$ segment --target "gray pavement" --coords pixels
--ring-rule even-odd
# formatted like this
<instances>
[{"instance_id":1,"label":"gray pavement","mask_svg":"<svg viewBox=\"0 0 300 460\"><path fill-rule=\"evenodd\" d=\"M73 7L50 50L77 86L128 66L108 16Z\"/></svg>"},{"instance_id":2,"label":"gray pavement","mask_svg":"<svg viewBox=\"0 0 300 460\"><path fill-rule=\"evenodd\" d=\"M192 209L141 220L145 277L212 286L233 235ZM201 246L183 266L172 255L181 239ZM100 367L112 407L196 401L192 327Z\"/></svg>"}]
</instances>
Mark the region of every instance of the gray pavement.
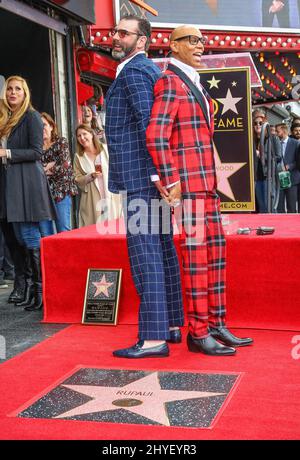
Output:
<instances>
[{"instance_id":1,"label":"gray pavement","mask_svg":"<svg viewBox=\"0 0 300 460\"><path fill-rule=\"evenodd\" d=\"M28 312L21 307L15 307L14 304L9 304L7 300L11 291L12 291L13 285L9 283L8 288L0 288L0 364L46 339L67 326L63 324L41 324L41 322L43 315L42 311Z\"/></svg>"}]
</instances>

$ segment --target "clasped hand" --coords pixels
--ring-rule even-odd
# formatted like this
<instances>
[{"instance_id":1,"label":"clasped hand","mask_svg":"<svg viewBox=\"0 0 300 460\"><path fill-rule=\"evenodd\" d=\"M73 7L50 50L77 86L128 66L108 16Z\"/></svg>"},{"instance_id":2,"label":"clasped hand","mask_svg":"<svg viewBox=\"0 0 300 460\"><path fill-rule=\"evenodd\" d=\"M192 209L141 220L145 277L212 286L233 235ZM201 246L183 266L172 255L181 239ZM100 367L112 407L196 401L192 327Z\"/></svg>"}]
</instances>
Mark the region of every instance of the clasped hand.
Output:
<instances>
[{"instance_id":1,"label":"clasped hand","mask_svg":"<svg viewBox=\"0 0 300 460\"><path fill-rule=\"evenodd\" d=\"M169 206L173 206L175 207L179 205L181 200L181 186L180 182L177 183L168 189L161 184L161 181L155 181L154 183L163 199L166 201Z\"/></svg>"}]
</instances>

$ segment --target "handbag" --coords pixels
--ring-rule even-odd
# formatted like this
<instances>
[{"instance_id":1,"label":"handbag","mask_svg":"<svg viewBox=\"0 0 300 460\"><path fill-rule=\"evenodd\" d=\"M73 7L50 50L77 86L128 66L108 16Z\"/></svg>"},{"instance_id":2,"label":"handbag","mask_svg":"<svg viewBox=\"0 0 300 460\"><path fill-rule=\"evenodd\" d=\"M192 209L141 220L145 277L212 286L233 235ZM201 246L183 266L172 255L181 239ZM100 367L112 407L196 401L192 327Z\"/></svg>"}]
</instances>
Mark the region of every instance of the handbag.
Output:
<instances>
[{"instance_id":1,"label":"handbag","mask_svg":"<svg viewBox=\"0 0 300 460\"><path fill-rule=\"evenodd\" d=\"M292 185L291 179L291 175L290 171L286 170L283 170L278 173L280 188L282 190L289 189ZM283 143L281 140L281 155L283 164L285 167L285 163L283 153Z\"/></svg>"},{"instance_id":2,"label":"handbag","mask_svg":"<svg viewBox=\"0 0 300 460\"><path fill-rule=\"evenodd\" d=\"M282 171L278 173L280 186L280 190L281 188L282 190L290 188L292 185L291 179L291 175L290 171Z\"/></svg>"}]
</instances>

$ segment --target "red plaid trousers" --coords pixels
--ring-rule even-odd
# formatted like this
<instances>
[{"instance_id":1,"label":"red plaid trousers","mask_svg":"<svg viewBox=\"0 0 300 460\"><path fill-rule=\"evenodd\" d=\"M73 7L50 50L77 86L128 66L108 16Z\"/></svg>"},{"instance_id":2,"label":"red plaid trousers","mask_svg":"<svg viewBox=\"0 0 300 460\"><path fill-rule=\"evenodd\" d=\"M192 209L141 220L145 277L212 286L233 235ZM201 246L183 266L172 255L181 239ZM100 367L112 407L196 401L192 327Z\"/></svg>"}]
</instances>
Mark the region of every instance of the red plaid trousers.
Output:
<instances>
[{"instance_id":1,"label":"red plaid trousers","mask_svg":"<svg viewBox=\"0 0 300 460\"><path fill-rule=\"evenodd\" d=\"M220 211L220 200L217 194L212 192L200 192L183 195L182 225L180 238L185 284L188 306L189 333L196 338L203 338L208 336L208 325L216 327L225 325L226 303L226 246Z\"/></svg>"}]
</instances>

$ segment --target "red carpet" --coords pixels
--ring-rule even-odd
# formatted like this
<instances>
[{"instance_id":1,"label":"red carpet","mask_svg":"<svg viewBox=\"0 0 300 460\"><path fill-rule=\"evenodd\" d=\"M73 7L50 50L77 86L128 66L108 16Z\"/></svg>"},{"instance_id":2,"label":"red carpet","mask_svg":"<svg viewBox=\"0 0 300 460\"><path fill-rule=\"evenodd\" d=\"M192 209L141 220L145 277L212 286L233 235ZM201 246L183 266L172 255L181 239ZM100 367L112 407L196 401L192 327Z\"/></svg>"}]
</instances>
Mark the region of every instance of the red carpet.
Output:
<instances>
[{"instance_id":1,"label":"red carpet","mask_svg":"<svg viewBox=\"0 0 300 460\"><path fill-rule=\"evenodd\" d=\"M233 234L227 236L227 286L228 324L235 327L289 330L300 330L300 298L298 291L300 260L300 215L267 215L234 214L229 217L236 227L275 226L275 234L266 236L257 236L254 231L251 235L241 235ZM123 275L118 324L136 324L137 318L138 298L131 277L127 255L126 241L123 235L108 236L97 233L95 225L42 239L42 248L45 309L44 322L81 323L87 272L88 268L123 268ZM178 238L174 239L179 253Z\"/></svg>"},{"instance_id":2,"label":"red carpet","mask_svg":"<svg viewBox=\"0 0 300 460\"><path fill-rule=\"evenodd\" d=\"M1 366L0 380L0 419L1 439L120 439L146 440L157 439L179 440L224 439L300 439L300 404L298 396L300 381L299 360L293 359L291 353L294 346L291 342L294 333L274 331L247 330L246 334L255 338L255 345L239 349L235 357L218 358L188 353L185 343L171 346L171 357L161 359L123 360L112 357L111 350L133 342L136 332L136 327L118 326L118 335L113 327L73 325L26 352L8 361ZM137 370L177 370L180 362L180 371L201 372L239 373L243 374L231 398L212 429L174 428L163 426L152 426L76 421L72 420L19 418L15 415L36 400L57 382L73 372L79 366ZM246 331L235 331L240 335L244 335ZM300 356L294 348L294 357Z\"/></svg>"},{"instance_id":3,"label":"red carpet","mask_svg":"<svg viewBox=\"0 0 300 460\"><path fill-rule=\"evenodd\" d=\"M299 363L300 355L299 345L300 331L300 301L298 293L300 250L300 216L236 215L230 217L239 227L264 225L277 227L273 236L228 235L228 324L247 327L247 331L235 330L237 335L254 337L254 346L237 349L237 356L218 358L187 352L186 343L170 345L171 357L159 359L127 360L113 358L112 351L135 342L137 331L137 296L131 280L124 236L109 238L98 234L93 226L44 239L42 247L44 267L45 321L79 323L81 319L87 268L123 268L123 278L119 322L118 326L91 326L75 324L27 351L1 365L0 378L0 419L1 439L55 439L148 440L299 439L300 433L300 402L298 397L300 381ZM18 415L80 368L123 369L129 370L204 373L237 374L241 377L212 428L192 428L104 422L22 417Z\"/></svg>"}]
</instances>

